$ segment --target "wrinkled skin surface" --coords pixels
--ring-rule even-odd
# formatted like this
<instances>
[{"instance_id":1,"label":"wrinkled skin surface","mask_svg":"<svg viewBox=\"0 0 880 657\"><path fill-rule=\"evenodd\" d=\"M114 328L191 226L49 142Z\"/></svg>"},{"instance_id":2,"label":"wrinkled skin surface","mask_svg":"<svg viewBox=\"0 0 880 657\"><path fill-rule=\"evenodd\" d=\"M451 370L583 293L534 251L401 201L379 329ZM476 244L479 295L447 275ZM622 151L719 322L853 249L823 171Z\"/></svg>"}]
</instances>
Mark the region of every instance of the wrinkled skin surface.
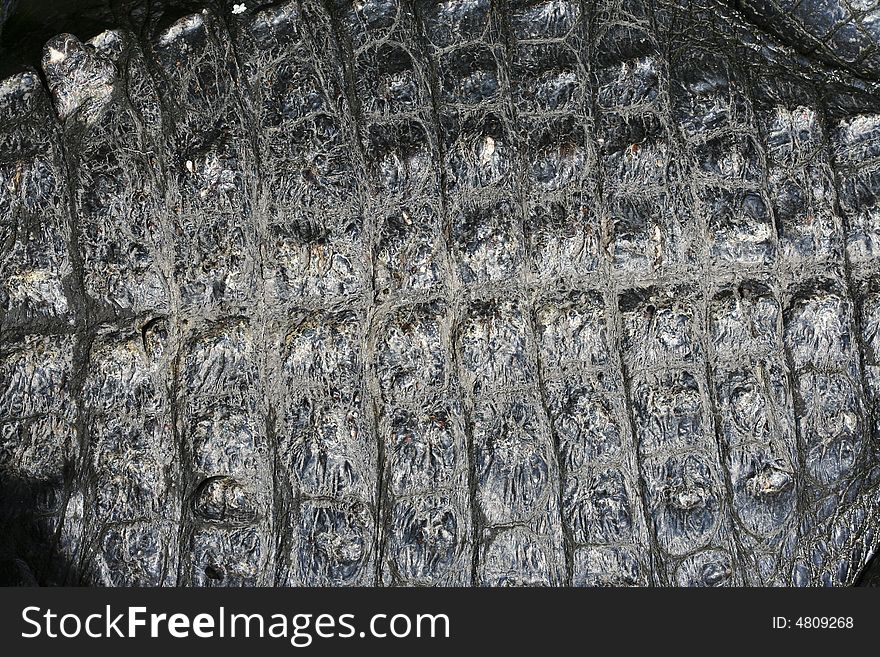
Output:
<instances>
[{"instance_id":1,"label":"wrinkled skin surface","mask_svg":"<svg viewBox=\"0 0 880 657\"><path fill-rule=\"evenodd\" d=\"M816 57L833 66L848 70L858 75L875 81L880 80L880 4L875 0L734 0L733 5L747 16L749 20L806 54Z\"/></svg>"},{"instance_id":2,"label":"wrinkled skin surface","mask_svg":"<svg viewBox=\"0 0 880 657\"><path fill-rule=\"evenodd\" d=\"M840 0L835 32L826 30L828 3L737 2L689 1L305 0L264 4L133 2L98 2L91 20L113 30L50 38L33 70L12 71L0 84L0 445L3 580L9 583L124 585L667 585L851 585L862 576L878 542L880 353L880 73L875 3ZM858 32L857 54L836 47L851 23Z\"/></svg>"}]
</instances>

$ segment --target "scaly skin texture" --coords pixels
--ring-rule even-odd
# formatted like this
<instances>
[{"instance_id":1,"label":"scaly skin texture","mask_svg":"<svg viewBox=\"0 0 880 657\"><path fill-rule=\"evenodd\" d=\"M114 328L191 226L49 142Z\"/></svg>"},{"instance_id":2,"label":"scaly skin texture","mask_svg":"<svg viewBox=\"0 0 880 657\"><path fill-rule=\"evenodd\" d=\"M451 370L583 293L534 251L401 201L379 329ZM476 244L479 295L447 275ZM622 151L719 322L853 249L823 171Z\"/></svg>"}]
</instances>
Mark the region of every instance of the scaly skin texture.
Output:
<instances>
[{"instance_id":1,"label":"scaly skin texture","mask_svg":"<svg viewBox=\"0 0 880 657\"><path fill-rule=\"evenodd\" d=\"M731 5L740 10L757 25L805 53L875 81L880 79L880 3L876 0L731 0Z\"/></svg>"},{"instance_id":2,"label":"scaly skin texture","mask_svg":"<svg viewBox=\"0 0 880 657\"><path fill-rule=\"evenodd\" d=\"M41 77L29 70L0 81L0 409L4 577L8 582L119 585L850 585L875 551L880 501L877 430L880 355L880 95L868 57L840 62L790 49L766 31L762 17L713 0L599 1L384 0L275 2L233 13L231 3L119 2L106 8L118 26L85 42L65 33L45 44Z\"/></svg>"}]
</instances>

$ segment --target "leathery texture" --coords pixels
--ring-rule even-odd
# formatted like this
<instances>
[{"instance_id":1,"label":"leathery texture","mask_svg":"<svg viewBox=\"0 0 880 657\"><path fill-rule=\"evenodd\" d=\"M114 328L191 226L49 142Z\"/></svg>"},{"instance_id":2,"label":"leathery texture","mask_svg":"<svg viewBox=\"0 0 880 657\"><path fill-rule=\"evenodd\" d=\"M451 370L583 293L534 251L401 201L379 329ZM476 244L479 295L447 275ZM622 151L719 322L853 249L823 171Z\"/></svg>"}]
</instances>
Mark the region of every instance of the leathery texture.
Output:
<instances>
[{"instance_id":1,"label":"leathery texture","mask_svg":"<svg viewBox=\"0 0 880 657\"><path fill-rule=\"evenodd\" d=\"M873 2L830 3L857 9L834 23L859 25L861 56L834 53L832 39L798 50L783 43L767 3L702 0L356 0L186 4L114 0L109 10L117 26L86 41L65 33L46 43L40 66L0 80L0 451L3 575L12 583L169 586L314 585L850 585L860 577L880 539L880 426L880 98ZM821 32L822 7L785 16L806 33Z\"/></svg>"}]
</instances>

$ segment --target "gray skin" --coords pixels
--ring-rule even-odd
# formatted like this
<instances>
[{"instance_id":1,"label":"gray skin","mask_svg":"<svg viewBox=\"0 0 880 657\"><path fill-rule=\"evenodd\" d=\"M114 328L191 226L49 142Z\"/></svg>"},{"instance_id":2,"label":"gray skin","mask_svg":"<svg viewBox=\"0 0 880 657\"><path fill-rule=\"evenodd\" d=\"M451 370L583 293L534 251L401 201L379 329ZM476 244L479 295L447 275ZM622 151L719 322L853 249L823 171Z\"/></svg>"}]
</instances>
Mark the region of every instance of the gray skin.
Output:
<instances>
[{"instance_id":1,"label":"gray skin","mask_svg":"<svg viewBox=\"0 0 880 657\"><path fill-rule=\"evenodd\" d=\"M732 4L757 25L806 54L838 67L875 81L880 80L880 4L875 0L747 0L735 0Z\"/></svg>"},{"instance_id":2,"label":"gray skin","mask_svg":"<svg viewBox=\"0 0 880 657\"><path fill-rule=\"evenodd\" d=\"M37 71L25 69L0 82L0 442L3 577L12 583L132 585L851 585L876 551L880 509L877 425L880 375L880 92L867 57L851 61L782 43L756 14L713 0L491 2L487 0L243 3L129 3L119 0L100 9L115 27L96 36L61 34L46 42ZM793 16L808 31L815 13Z\"/></svg>"}]
</instances>

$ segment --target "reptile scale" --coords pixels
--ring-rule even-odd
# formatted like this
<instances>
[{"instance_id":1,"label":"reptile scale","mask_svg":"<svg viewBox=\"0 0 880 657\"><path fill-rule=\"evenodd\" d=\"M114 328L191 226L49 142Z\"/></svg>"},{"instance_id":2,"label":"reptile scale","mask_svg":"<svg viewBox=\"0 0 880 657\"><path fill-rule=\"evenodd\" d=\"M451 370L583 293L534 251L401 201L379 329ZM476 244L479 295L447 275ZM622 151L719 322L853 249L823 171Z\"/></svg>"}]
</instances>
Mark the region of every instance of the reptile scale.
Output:
<instances>
[{"instance_id":1,"label":"reptile scale","mask_svg":"<svg viewBox=\"0 0 880 657\"><path fill-rule=\"evenodd\" d=\"M862 576L880 541L880 129L880 10L877 0L544 0L181 2L89 2L98 32L52 36L32 62L17 63L5 47L0 94L0 553L6 583L170 586L501 585L852 585ZM1 37L11 45L16 13Z\"/></svg>"}]
</instances>

